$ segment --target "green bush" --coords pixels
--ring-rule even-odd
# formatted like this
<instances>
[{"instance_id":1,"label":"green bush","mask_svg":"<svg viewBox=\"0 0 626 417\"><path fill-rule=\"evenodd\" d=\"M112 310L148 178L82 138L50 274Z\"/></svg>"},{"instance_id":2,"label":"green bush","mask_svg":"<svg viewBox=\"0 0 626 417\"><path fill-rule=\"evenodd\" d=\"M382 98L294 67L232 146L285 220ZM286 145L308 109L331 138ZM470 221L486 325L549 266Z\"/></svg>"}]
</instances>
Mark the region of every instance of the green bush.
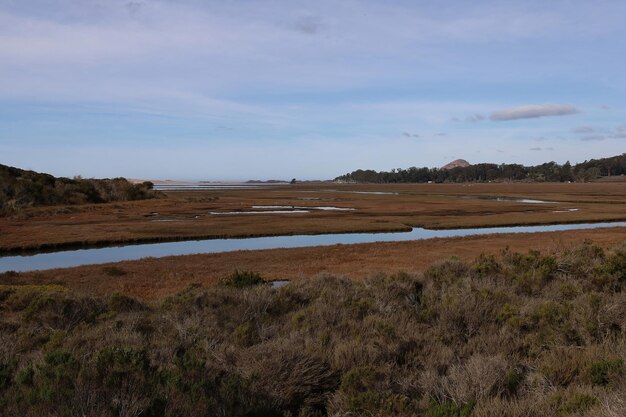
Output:
<instances>
[{"instance_id":1,"label":"green bush","mask_svg":"<svg viewBox=\"0 0 626 417\"><path fill-rule=\"evenodd\" d=\"M145 350L128 347L107 347L97 352L95 359L95 366L99 376L105 385L111 387L119 386L126 379L134 377L141 379L147 377L150 370L150 363Z\"/></svg>"},{"instance_id":2,"label":"green bush","mask_svg":"<svg viewBox=\"0 0 626 417\"><path fill-rule=\"evenodd\" d=\"M235 270L231 275L221 280L221 285L239 288L258 285L265 284L266 282L259 273L254 272L250 271L243 271Z\"/></svg>"},{"instance_id":3,"label":"green bush","mask_svg":"<svg viewBox=\"0 0 626 417\"><path fill-rule=\"evenodd\" d=\"M581 252L574 249L555 258L562 270L552 276L550 258L536 253L519 255L508 252L497 258L483 257L469 264L454 259L434 266L424 274L377 275L358 281L328 276L293 282L280 292L256 287L265 281L256 273L238 272L213 288L194 285L162 301L140 301L123 294L86 298L45 285L13 285L2 287L11 290L0 306L0 414L12 416L54 415L61 417L79 415L155 417L197 415L317 417L323 415L349 415L457 417L496 415L527 415L565 416L586 413L602 401L611 407L624 375L623 353L626 343L620 336L624 294L611 286L595 286L592 275L617 278L600 267L611 256L587 258L572 268L589 274L566 272ZM520 291L520 276L528 278L530 291Z\"/></svg>"},{"instance_id":4,"label":"green bush","mask_svg":"<svg viewBox=\"0 0 626 417\"><path fill-rule=\"evenodd\" d=\"M19 371L16 377L16 382L21 385L25 385L32 386L33 384L35 372L33 366L29 365Z\"/></svg>"},{"instance_id":5,"label":"green bush","mask_svg":"<svg viewBox=\"0 0 626 417\"><path fill-rule=\"evenodd\" d=\"M619 248L610 253L605 263L602 268L602 270L608 273L616 276L622 282L626 281L626 249Z\"/></svg>"},{"instance_id":6,"label":"green bush","mask_svg":"<svg viewBox=\"0 0 626 417\"><path fill-rule=\"evenodd\" d=\"M623 373L624 367L624 363L622 359L607 359L594 362L590 365L589 374L591 382L595 385L606 385Z\"/></svg>"},{"instance_id":7,"label":"green bush","mask_svg":"<svg viewBox=\"0 0 626 417\"><path fill-rule=\"evenodd\" d=\"M0 362L0 391L10 386L12 382L13 373L14 371L14 364L8 363L4 363Z\"/></svg>"},{"instance_id":8,"label":"green bush","mask_svg":"<svg viewBox=\"0 0 626 417\"><path fill-rule=\"evenodd\" d=\"M500 264L496 259L495 255L489 255L481 254L474 264L473 267L474 272L480 276L486 276L498 273L500 272L502 268Z\"/></svg>"},{"instance_id":9,"label":"green bush","mask_svg":"<svg viewBox=\"0 0 626 417\"><path fill-rule=\"evenodd\" d=\"M107 306L103 301L91 298L74 298L66 294L56 293L45 293L36 296L25 310L25 318L44 325L57 329L70 329L82 323L93 323L99 315L107 311Z\"/></svg>"},{"instance_id":10,"label":"green bush","mask_svg":"<svg viewBox=\"0 0 626 417\"><path fill-rule=\"evenodd\" d=\"M108 303L109 308L113 311L118 313L122 312L143 311L147 309L146 306L135 299L119 293L113 293L110 297Z\"/></svg>"},{"instance_id":11,"label":"green bush","mask_svg":"<svg viewBox=\"0 0 626 417\"><path fill-rule=\"evenodd\" d=\"M438 403L431 403L430 407L426 410L425 417L467 417L471 416L473 408L473 404L458 405L453 402L449 401L450 402Z\"/></svg>"},{"instance_id":12,"label":"green bush","mask_svg":"<svg viewBox=\"0 0 626 417\"><path fill-rule=\"evenodd\" d=\"M63 350L56 350L45 354L43 363L39 367L36 380L36 390L38 393L38 397L47 402L57 405L66 404L70 402L74 392L74 388L80 368L80 364L71 353Z\"/></svg>"},{"instance_id":13,"label":"green bush","mask_svg":"<svg viewBox=\"0 0 626 417\"><path fill-rule=\"evenodd\" d=\"M257 342L258 338L252 323L247 322L242 324L235 328L232 335L234 343L239 346L244 347L252 346L253 344Z\"/></svg>"},{"instance_id":14,"label":"green bush","mask_svg":"<svg viewBox=\"0 0 626 417\"><path fill-rule=\"evenodd\" d=\"M515 394L523 379L524 374L521 370L514 368L507 371L504 382L504 385L508 394L511 395Z\"/></svg>"}]
</instances>

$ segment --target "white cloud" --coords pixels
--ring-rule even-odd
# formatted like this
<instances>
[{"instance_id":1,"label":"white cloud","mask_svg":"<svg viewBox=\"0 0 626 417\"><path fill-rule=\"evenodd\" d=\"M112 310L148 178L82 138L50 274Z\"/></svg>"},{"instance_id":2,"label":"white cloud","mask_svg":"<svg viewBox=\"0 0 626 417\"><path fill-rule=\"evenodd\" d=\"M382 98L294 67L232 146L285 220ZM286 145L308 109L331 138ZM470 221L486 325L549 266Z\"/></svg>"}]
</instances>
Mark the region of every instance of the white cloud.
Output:
<instances>
[{"instance_id":1,"label":"white cloud","mask_svg":"<svg viewBox=\"0 0 626 417\"><path fill-rule=\"evenodd\" d=\"M589 126L579 126L572 129L572 132L577 133L591 133L595 131L593 127Z\"/></svg>"},{"instance_id":2,"label":"white cloud","mask_svg":"<svg viewBox=\"0 0 626 417\"><path fill-rule=\"evenodd\" d=\"M495 111L491 114L490 119L493 121L506 121L522 119L547 117L550 116L558 116L574 114L581 111L572 105L566 104L540 104L538 105L527 105L506 109Z\"/></svg>"}]
</instances>

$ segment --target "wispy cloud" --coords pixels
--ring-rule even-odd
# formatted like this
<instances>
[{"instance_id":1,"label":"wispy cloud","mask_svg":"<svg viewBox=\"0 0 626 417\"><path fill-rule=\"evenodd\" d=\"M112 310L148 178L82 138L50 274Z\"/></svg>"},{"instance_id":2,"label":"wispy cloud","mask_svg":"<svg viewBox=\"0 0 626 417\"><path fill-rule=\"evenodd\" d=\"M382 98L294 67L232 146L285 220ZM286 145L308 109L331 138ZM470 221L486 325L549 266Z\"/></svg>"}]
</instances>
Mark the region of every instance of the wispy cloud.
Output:
<instances>
[{"instance_id":1,"label":"wispy cloud","mask_svg":"<svg viewBox=\"0 0 626 417\"><path fill-rule=\"evenodd\" d=\"M552 147L544 147L546 148L538 147L531 147L533 148L529 148L529 150L534 151L554 151L554 148Z\"/></svg>"},{"instance_id":2,"label":"wispy cloud","mask_svg":"<svg viewBox=\"0 0 626 417\"><path fill-rule=\"evenodd\" d=\"M302 16L295 22L294 27L298 32L309 35L315 35L323 29L323 24L321 18L318 16Z\"/></svg>"},{"instance_id":3,"label":"wispy cloud","mask_svg":"<svg viewBox=\"0 0 626 417\"><path fill-rule=\"evenodd\" d=\"M481 114L475 114L471 116L468 116L466 119L467 122L474 123L479 122L485 120L485 116Z\"/></svg>"},{"instance_id":4,"label":"wispy cloud","mask_svg":"<svg viewBox=\"0 0 626 417\"><path fill-rule=\"evenodd\" d=\"M626 138L626 124L623 124L616 127L613 133L610 134L606 137L609 139L622 139Z\"/></svg>"},{"instance_id":5,"label":"wispy cloud","mask_svg":"<svg viewBox=\"0 0 626 417\"><path fill-rule=\"evenodd\" d=\"M607 139L607 137L603 135L588 135L590 136L585 136L580 139L583 141L602 141L606 139Z\"/></svg>"},{"instance_id":6,"label":"wispy cloud","mask_svg":"<svg viewBox=\"0 0 626 417\"><path fill-rule=\"evenodd\" d=\"M575 106L567 104L540 104L536 105L527 105L494 111L489 118L493 121L506 121L522 119L537 118L553 116L559 116L575 114L581 112Z\"/></svg>"},{"instance_id":7,"label":"wispy cloud","mask_svg":"<svg viewBox=\"0 0 626 417\"><path fill-rule=\"evenodd\" d=\"M200 144L225 165L208 168L201 157L194 175L241 174L241 165L256 176L266 166L268 175L279 176L283 170L301 170L311 162L311 173L362 167L384 168L412 164L436 165L451 148L471 154L480 149L481 157L526 163L541 162L546 154L528 151L529 146L549 146L561 134L579 138L599 134L608 136L600 147L576 140L559 147L558 158L580 160L623 151L623 141L611 140L626 133L622 100L626 87L623 71L626 3L622 0L604 0L601 8L590 2L512 2L451 0L444 6L431 2L359 0L344 1L269 0L262 2L205 0L0 0L0 118L17 122L0 124L0 155L7 160L7 143L18 149L12 154L16 165L35 164L31 149L59 141L78 152L57 163L75 171L85 146L116 141L122 153L131 146L156 148L160 160L127 165L138 170L172 168L172 176L184 176L192 164L171 160L173 154L162 149L166 146L194 146ZM97 176L96 165L109 163L97 157L83 161L83 173ZM547 117L574 113L585 109L585 122ZM488 123L537 117L545 117L545 123ZM589 51L594 51L594 65L581 74L573 74L571 69L589 64ZM252 163L226 166L248 150ZM571 133L572 126L590 123L596 131ZM274 150L268 158L256 158L265 145ZM505 107L546 101L565 104ZM51 156L41 151L39 161L53 161ZM535 137L550 138L545 142L532 142ZM365 139L377 147L361 146ZM611 105L610 111L601 110L601 104ZM545 54L559 47L560 54ZM294 165L281 165L283 158Z\"/></svg>"},{"instance_id":8,"label":"wispy cloud","mask_svg":"<svg viewBox=\"0 0 626 417\"><path fill-rule=\"evenodd\" d=\"M591 126L579 126L572 129L572 132L577 133L591 133L595 131L595 129Z\"/></svg>"}]
</instances>

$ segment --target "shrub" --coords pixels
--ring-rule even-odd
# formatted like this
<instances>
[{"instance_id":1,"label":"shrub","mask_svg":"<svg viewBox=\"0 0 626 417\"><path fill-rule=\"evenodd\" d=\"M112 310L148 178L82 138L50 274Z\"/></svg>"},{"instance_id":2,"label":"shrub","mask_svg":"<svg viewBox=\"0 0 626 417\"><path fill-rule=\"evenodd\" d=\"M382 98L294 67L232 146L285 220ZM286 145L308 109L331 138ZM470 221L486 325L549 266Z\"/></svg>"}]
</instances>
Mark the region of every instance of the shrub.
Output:
<instances>
[{"instance_id":1,"label":"shrub","mask_svg":"<svg viewBox=\"0 0 626 417\"><path fill-rule=\"evenodd\" d=\"M623 373L624 367L624 363L622 359L606 359L591 363L589 371L590 381L595 385L606 385Z\"/></svg>"},{"instance_id":2,"label":"shrub","mask_svg":"<svg viewBox=\"0 0 626 417\"><path fill-rule=\"evenodd\" d=\"M108 303L109 308L113 311L118 313L122 312L141 311L148 309L146 306L135 299L119 293L113 293L110 297Z\"/></svg>"},{"instance_id":3,"label":"shrub","mask_svg":"<svg viewBox=\"0 0 626 417\"><path fill-rule=\"evenodd\" d=\"M325 411L328 398L339 384L339 375L325 362L319 358L301 351L299 347L272 343L265 346L260 346L250 353L254 355L247 367L246 372L254 375L253 388L271 399L277 409L297 415L304 409Z\"/></svg>"},{"instance_id":4,"label":"shrub","mask_svg":"<svg viewBox=\"0 0 626 417\"><path fill-rule=\"evenodd\" d=\"M584 368L585 359L583 351L576 349L559 348L545 352L539 363L539 371L555 386L567 387L574 382Z\"/></svg>"},{"instance_id":5,"label":"shrub","mask_svg":"<svg viewBox=\"0 0 626 417\"><path fill-rule=\"evenodd\" d=\"M71 400L79 371L80 365L71 353L63 350L56 350L45 354L43 363L39 367L37 382L37 387L38 397L44 401L57 405L68 404Z\"/></svg>"},{"instance_id":6,"label":"shrub","mask_svg":"<svg viewBox=\"0 0 626 417\"><path fill-rule=\"evenodd\" d=\"M258 341L258 336L253 326L249 321L240 325L234 329L232 336L234 342L237 346L244 347L252 346L254 344Z\"/></svg>"},{"instance_id":7,"label":"shrub","mask_svg":"<svg viewBox=\"0 0 626 417\"><path fill-rule=\"evenodd\" d=\"M34 379L35 372L33 366L29 365L19 371L16 376L16 382L21 385L25 385L32 386Z\"/></svg>"},{"instance_id":8,"label":"shrub","mask_svg":"<svg viewBox=\"0 0 626 417\"><path fill-rule=\"evenodd\" d=\"M534 253L521 255L507 252L499 258L482 257L469 266L454 259L434 266L424 275L375 275L359 282L327 275L294 282L281 291L249 286L263 284L258 274L244 272L224 279L222 285L207 288L195 285L163 301L141 302L122 294L87 298L47 285L4 285L11 289L0 306L0 414L14 416L137 416L154 417L192 415L309 417L373 415L459 417L604 415L623 415L624 340L625 294L613 286L594 286L593 273L617 282L612 273L601 271L602 256L581 260L577 270L592 272L580 276L568 269L575 257L568 252L556 259L562 270L544 275L545 256ZM520 291L520 275L529 279L532 291Z\"/></svg>"},{"instance_id":9,"label":"shrub","mask_svg":"<svg viewBox=\"0 0 626 417\"><path fill-rule=\"evenodd\" d=\"M473 404L458 405L450 401L442 403L431 403L430 407L426 410L425 417L470 417L472 413L473 408Z\"/></svg>"},{"instance_id":10,"label":"shrub","mask_svg":"<svg viewBox=\"0 0 626 417\"><path fill-rule=\"evenodd\" d=\"M505 377L504 384L506 391L509 395L514 395L517 391L523 379L523 373L520 369L515 368L508 370Z\"/></svg>"},{"instance_id":11,"label":"shrub","mask_svg":"<svg viewBox=\"0 0 626 417\"><path fill-rule=\"evenodd\" d=\"M6 281L19 276L19 273L13 270L9 270L0 274L0 280Z\"/></svg>"},{"instance_id":12,"label":"shrub","mask_svg":"<svg viewBox=\"0 0 626 417\"><path fill-rule=\"evenodd\" d=\"M35 298L25 310L25 318L56 329L70 329L82 323L93 323L100 314L104 313L107 309L106 305L100 300L89 298L80 298L76 299L63 294L54 294L44 294Z\"/></svg>"},{"instance_id":13,"label":"shrub","mask_svg":"<svg viewBox=\"0 0 626 417\"><path fill-rule=\"evenodd\" d=\"M469 270L467 265L455 258L435 264L429 267L424 273L425 280L432 282L436 287L440 287L456 281L461 277L465 276Z\"/></svg>"},{"instance_id":14,"label":"shrub","mask_svg":"<svg viewBox=\"0 0 626 417\"><path fill-rule=\"evenodd\" d=\"M590 409L599 403L597 398L592 395L585 393L575 393L564 399L559 399L560 404L559 409L562 415L569 415L575 413L581 413L586 411Z\"/></svg>"},{"instance_id":15,"label":"shrub","mask_svg":"<svg viewBox=\"0 0 626 417\"><path fill-rule=\"evenodd\" d=\"M221 285L239 288L258 285L267 283L266 282L259 273L254 272L250 271L243 271L235 270L231 275L221 280Z\"/></svg>"},{"instance_id":16,"label":"shrub","mask_svg":"<svg viewBox=\"0 0 626 417\"><path fill-rule=\"evenodd\" d=\"M602 270L608 273L616 276L622 282L626 281L626 248L619 248L610 253L605 263L602 268Z\"/></svg>"},{"instance_id":17,"label":"shrub","mask_svg":"<svg viewBox=\"0 0 626 417\"><path fill-rule=\"evenodd\" d=\"M476 274L480 276L485 276L492 275L501 271L501 266L496 259L494 255L489 255L481 254L475 262L473 266L473 269Z\"/></svg>"},{"instance_id":18,"label":"shrub","mask_svg":"<svg viewBox=\"0 0 626 417\"><path fill-rule=\"evenodd\" d=\"M12 381L12 378L14 370L14 364L8 363L4 363L0 362L0 391L10 386Z\"/></svg>"},{"instance_id":19,"label":"shrub","mask_svg":"<svg viewBox=\"0 0 626 417\"><path fill-rule=\"evenodd\" d=\"M127 274L127 272L123 269L119 267L115 266L109 266L102 268L102 270L105 274L109 276L116 277L123 276Z\"/></svg>"},{"instance_id":20,"label":"shrub","mask_svg":"<svg viewBox=\"0 0 626 417\"><path fill-rule=\"evenodd\" d=\"M8 299L15 291L13 288L0 288L0 303L2 303Z\"/></svg>"}]
</instances>

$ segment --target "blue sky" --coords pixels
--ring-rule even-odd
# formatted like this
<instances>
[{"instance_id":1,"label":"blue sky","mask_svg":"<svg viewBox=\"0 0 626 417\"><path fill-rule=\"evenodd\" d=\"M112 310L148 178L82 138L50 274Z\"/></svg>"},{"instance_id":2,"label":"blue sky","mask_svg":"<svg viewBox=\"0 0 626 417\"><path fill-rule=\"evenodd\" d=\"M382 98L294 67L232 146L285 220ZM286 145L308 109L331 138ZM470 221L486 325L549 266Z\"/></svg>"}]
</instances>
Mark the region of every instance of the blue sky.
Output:
<instances>
[{"instance_id":1,"label":"blue sky","mask_svg":"<svg viewBox=\"0 0 626 417\"><path fill-rule=\"evenodd\" d=\"M227 180L284 178L327 179L358 168L386 169L414 166L439 166L459 157L475 162L539 163L552 160L576 162L626 152L626 133L626 1L392 1L324 0L312 1L190 0L0 0L0 163L68 176Z\"/></svg>"}]
</instances>

